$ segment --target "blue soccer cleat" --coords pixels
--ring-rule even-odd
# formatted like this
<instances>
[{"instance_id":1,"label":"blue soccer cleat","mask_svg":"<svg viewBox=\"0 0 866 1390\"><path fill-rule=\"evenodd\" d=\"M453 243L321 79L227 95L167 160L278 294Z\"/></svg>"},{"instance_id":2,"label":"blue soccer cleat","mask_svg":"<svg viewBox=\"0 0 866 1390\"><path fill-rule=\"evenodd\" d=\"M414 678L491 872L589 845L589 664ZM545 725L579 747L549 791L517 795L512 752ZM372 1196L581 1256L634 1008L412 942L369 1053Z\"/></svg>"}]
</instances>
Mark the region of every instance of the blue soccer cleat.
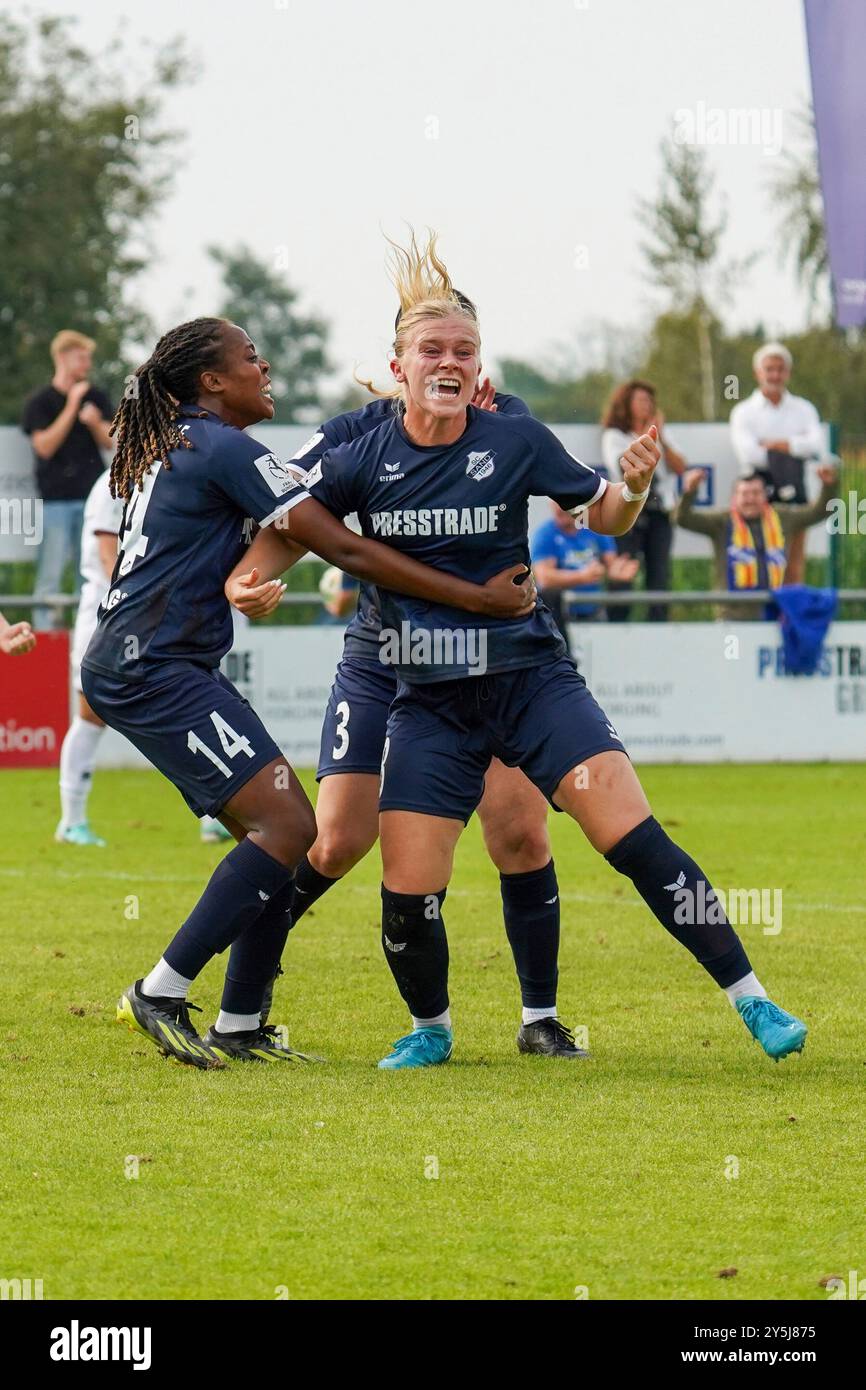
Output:
<instances>
[{"instance_id":1,"label":"blue soccer cleat","mask_svg":"<svg viewBox=\"0 0 866 1390\"><path fill-rule=\"evenodd\" d=\"M86 821L76 825L67 826L61 821L56 830L54 838L57 843L69 844L81 846L106 847L106 841L95 833Z\"/></svg>"},{"instance_id":2,"label":"blue soccer cleat","mask_svg":"<svg viewBox=\"0 0 866 1390\"><path fill-rule=\"evenodd\" d=\"M736 1007L753 1037L763 1048L767 1055L778 1061L795 1051L802 1052L808 1030L806 1024L781 1008L767 998L758 996L745 996L736 1000Z\"/></svg>"},{"instance_id":3,"label":"blue soccer cleat","mask_svg":"<svg viewBox=\"0 0 866 1390\"><path fill-rule=\"evenodd\" d=\"M378 1069L398 1069L428 1067L446 1062L451 1056L453 1043L452 1030L443 1026L436 1025L417 1029L408 1035L399 1039L394 1043L392 1053L378 1062Z\"/></svg>"}]
</instances>

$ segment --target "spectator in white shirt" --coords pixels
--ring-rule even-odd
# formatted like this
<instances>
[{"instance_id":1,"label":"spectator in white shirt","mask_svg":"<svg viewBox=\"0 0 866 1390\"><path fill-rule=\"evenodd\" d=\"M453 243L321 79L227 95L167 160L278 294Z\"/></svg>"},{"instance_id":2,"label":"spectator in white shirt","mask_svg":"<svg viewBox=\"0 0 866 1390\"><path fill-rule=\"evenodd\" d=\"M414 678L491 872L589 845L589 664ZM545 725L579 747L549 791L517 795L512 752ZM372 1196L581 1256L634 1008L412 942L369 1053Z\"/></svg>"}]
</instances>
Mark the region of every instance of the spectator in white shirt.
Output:
<instances>
[{"instance_id":1,"label":"spectator in white shirt","mask_svg":"<svg viewBox=\"0 0 866 1390\"><path fill-rule=\"evenodd\" d=\"M825 451L819 414L811 402L791 394L787 389L792 367L792 355L782 343L770 342L757 349L752 360L758 389L732 409L730 420L731 439L741 476L757 474L764 480L769 501L804 505L808 500L805 487L804 466L808 458L820 459ZM786 583L803 583L805 564L805 530L790 539L787 552Z\"/></svg>"},{"instance_id":2,"label":"spectator in white shirt","mask_svg":"<svg viewBox=\"0 0 866 1390\"><path fill-rule=\"evenodd\" d=\"M657 428L661 460L653 476L649 496L637 521L627 534L615 539L619 552L643 561L646 589L651 590L667 590L670 586L670 556L672 541L671 515L678 502L677 479L687 468L686 459L674 445L666 430L664 415L657 406L655 388L649 381L633 379L618 386L607 405L602 421L602 457L610 479L617 482L621 477L620 459L636 438L654 424ZM663 604L649 605L648 616L649 621L664 621L667 617L667 606ZM609 612L609 621L625 621L629 615L629 607L611 605ZM631 582L610 582L610 589L629 589Z\"/></svg>"}]
</instances>

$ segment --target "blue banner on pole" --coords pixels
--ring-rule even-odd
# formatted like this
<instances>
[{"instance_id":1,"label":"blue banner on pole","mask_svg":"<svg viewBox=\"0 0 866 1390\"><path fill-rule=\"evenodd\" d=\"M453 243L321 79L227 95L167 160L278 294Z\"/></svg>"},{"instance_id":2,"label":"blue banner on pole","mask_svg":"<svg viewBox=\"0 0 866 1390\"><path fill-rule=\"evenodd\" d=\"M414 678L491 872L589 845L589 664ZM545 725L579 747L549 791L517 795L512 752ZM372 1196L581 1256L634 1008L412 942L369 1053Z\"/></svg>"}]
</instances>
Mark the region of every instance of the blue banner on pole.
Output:
<instances>
[{"instance_id":1,"label":"blue banner on pole","mask_svg":"<svg viewBox=\"0 0 866 1390\"><path fill-rule=\"evenodd\" d=\"M805 0L805 15L828 248L833 285L835 320L839 327L857 327L866 323L866 79L866 0Z\"/></svg>"}]
</instances>

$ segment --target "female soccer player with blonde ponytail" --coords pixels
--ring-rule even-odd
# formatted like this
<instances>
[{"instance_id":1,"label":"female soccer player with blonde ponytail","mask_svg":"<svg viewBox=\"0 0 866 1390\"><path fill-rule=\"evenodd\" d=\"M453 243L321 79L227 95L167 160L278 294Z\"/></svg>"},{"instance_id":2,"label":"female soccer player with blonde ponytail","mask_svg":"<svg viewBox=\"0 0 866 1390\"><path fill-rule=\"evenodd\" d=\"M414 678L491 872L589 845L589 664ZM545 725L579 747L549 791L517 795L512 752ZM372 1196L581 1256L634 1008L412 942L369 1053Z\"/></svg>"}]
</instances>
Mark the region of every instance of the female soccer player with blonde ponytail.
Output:
<instances>
[{"instance_id":1,"label":"female soccer player with blonde ponytail","mask_svg":"<svg viewBox=\"0 0 866 1390\"><path fill-rule=\"evenodd\" d=\"M480 800L492 756L523 770L555 808L574 819L594 848L631 881L664 927L690 951L727 995L767 1054L777 1059L803 1047L806 1026L770 1002L702 870L666 833L653 815L619 736L565 653L563 640L542 602L520 618L486 619L380 588L382 627L401 686L389 716L382 766L379 827L383 858L382 939L386 959L412 1018L412 1029L378 1065L387 1069L427 1066L447 1061L453 1045L448 990L448 945L441 913L459 835ZM481 579L511 563L528 563L527 502L531 495L548 495L600 534L623 535L640 515L660 453L653 427L622 454L623 483L613 486L569 455L551 431L530 417L493 414L471 406L478 378L480 342L477 320L459 301L432 238L425 247L396 248L392 268L402 310L390 365L404 409L368 435L327 452L305 478L306 488L338 517L357 512L364 534L453 574ZM689 901L701 911L682 913Z\"/></svg>"},{"instance_id":2,"label":"female soccer player with blonde ponytail","mask_svg":"<svg viewBox=\"0 0 866 1390\"><path fill-rule=\"evenodd\" d=\"M388 714L399 684L393 667L382 662L382 621L377 588L362 583L356 612L350 621L323 723L317 778L317 839L297 869L293 915L294 923L360 861L376 843L379 831L378 796ZM520 989L521 1015L516 1044L522 1053L577 1060L586 1055L576 1046L573 1034L557 1016L560 897L547 826L547 801L523 773L492 758L478 812L488 855L498 871L504 923ZM295 456L294 463L308 471L330 450L388 424L404 406L399 385L383 392L368 381L362 382L376 399L363 407L324 422ZM479 379L471 404L496 414L529 415L529 408L516 396L495 392L488 378ZM261 617L266 610L258 605L265 588L235 574L226 584L226 594L240 608ZM461 307L477 320L476 307L466 295L453 291ZM271 1008L271 989L265 999L264 1020ZM404 307L400 306L394 330L399 330ZM250 570L250 562L244 558L238 571ZM268 539L265 535L257 545L260 551Z\"/></svg>"}]
</instances>

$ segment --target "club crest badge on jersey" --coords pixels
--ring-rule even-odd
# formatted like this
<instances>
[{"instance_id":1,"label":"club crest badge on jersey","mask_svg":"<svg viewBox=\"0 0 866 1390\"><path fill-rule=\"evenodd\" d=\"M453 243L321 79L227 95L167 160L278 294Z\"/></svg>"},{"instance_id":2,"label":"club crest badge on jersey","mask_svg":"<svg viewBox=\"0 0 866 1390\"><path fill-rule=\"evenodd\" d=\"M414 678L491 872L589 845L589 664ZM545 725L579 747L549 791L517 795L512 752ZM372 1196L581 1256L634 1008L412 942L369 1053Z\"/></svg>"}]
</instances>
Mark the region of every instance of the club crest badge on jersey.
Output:
<instances>
[{"instance_id":1,"label":"club crest badge on jersey","mask_svg":"<svg viewBox=\"0 0 866 1390\"><path fill-rule=\"evenodd\" d=\"M493 473L495 466L493 460L495 456L493 451L484 452L469 452L466 474L474 480L479 482L488 477Z\"/></svg>"},{"instance_id":2,"label":"club crest badge on jersey","mask_svg":"<svg viewBox=\"0 0 866 1390\"><path fill-rule=\"evenodd\" d=\"M285 463L271 452L258 458L254 462L255 466L276 497L280 497L293 490L298 486L297 478L287 467Z\"/></svg>"}]
</instances>

